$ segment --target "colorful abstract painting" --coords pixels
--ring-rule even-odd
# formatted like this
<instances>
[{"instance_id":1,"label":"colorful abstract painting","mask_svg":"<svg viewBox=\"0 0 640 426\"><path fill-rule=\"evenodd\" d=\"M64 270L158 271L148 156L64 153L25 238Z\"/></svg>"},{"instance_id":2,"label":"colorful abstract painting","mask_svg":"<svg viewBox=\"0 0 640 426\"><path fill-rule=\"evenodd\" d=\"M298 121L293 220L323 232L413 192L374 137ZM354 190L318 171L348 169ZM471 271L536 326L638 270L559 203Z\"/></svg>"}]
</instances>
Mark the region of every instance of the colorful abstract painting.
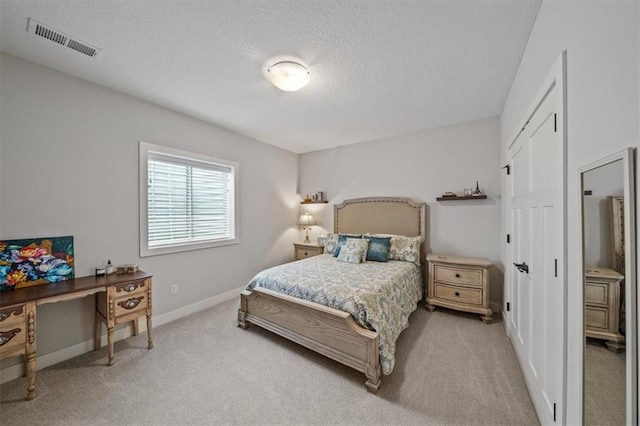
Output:
<instances>
[{"instance_id":1,"label":"colorful abstract painting","mask_svg":"<svg viewBox=\"0 0 640 426\"><path fill-rule=\"evenodd\" d=\"M72 236L14 240L0 240L0 291L6 291L29 286L59 282L74 277L74 263L73 240Z\"/></svg>"}]
</instances>

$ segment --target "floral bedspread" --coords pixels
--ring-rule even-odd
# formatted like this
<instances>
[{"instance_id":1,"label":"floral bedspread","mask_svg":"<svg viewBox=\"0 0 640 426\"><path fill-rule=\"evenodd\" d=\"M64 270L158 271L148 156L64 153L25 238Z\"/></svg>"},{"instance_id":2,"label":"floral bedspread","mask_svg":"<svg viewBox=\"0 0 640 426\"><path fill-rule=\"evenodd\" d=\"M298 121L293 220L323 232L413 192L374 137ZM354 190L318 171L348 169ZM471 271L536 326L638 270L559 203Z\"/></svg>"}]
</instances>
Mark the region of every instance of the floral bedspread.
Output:
<instances>
[{"instance_id":1,"label":"floral bedspread","mask_svg":"<svg viewBox=\"0 0 640 426\"><path fill-rule=\"evenodd\" d=\"M252 290L256 287L261 287L341 310L350 313L360 326L379 332L380 338L380 360L383 374L390 374L394 368L396 341L402 331L408 327L408 317L416 308L423 292L420 270L414 263L404 261L372 262L356 264L337 261L331 254L325 254L270 268L258 273L247 285L246 290Z\"/></svg>"}]
</instances>

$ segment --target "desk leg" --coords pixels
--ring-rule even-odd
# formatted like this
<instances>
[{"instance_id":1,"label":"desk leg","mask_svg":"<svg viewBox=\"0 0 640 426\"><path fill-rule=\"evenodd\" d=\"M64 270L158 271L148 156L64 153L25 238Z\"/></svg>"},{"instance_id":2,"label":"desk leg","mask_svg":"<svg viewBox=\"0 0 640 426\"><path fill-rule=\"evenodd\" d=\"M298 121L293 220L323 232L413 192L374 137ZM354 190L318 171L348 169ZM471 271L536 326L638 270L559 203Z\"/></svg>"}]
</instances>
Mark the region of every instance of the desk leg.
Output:
<instances>
[{"instance_id":1,"label":"desk leg","mask_svg":"<svg viewBox=\"0 0 640 426\"><path fill-rule=\"evenodd\" d=\"M94 322L95 320L94 331L94 351L98 351L101 347L101 343L102 323L100 312L100 298L97 292L94 297L95 299Z\"/></svg>"},{"instance_id":2,"label":"desk leg","mask_svg":"<svg viewBox=\"0 0 640 426\"><path fill-rule=\"evenodd\" d=\"M113 340L114 336L114 327L108 327L107 339L108 341L108 365L111 366L114 364L114 344Z\"/></svg>"},{"instance_id":3,"label":"desk leg","mask_svg":"<svg viewBox=\"0 0 640 426\"><path fill-rule=\"evenodd\" d=\"M27 317L27 341L25 353L25 367L28 384L27 391L27 400L33 400L36 396L36 388L35 384L36 368L36 302L32 302L27 305L28 316Z\"/></svg>"},{"instance_id":4,"label":"desk leg","mask_svg":"<svg viewBox=\"0 0 640 426\"><path fill-rule=\"evenodd\" d=\"M147 287L147 291L148 303L146 313L147 323L148 345L148 349L153 349L152 328L152 286L151 279L146 279Z\"/></svg>"},{"instance_id":5,"label":"desk leg","mask_svg":"<svg viewBox=\"0 0 640 426\"><path fill-rule=\"evenodd\" d=\"M107 365L111 366L114 362L114 342L115 312L115 300L113 292L113 287L108 287L107 293L108 297L108 307L107 330L108 352L108 361Z\"/></svg>"},{"instance_id":6,"label":"desk leg","mask_svg":"<svg viewBox=\"0 0 640 426\"><path fill-rule=\"evenodd\" d=\"M152 322L151 315L147 315L147 324L148 344L148 349L152 349L153 348L152 331Z\"/></svg>"},{"instance_id":7,"label":"desk leg","mask_svg":"<svg viewBox=\"0 0 640 426\"><path fill-rule=\"evenodd\" d=\"M36 356L35 352L26 354L26 374L28 382L27 395L27 400L33 400L36 396L35 376L36 374Z\"/></svg>"}]
</instances>

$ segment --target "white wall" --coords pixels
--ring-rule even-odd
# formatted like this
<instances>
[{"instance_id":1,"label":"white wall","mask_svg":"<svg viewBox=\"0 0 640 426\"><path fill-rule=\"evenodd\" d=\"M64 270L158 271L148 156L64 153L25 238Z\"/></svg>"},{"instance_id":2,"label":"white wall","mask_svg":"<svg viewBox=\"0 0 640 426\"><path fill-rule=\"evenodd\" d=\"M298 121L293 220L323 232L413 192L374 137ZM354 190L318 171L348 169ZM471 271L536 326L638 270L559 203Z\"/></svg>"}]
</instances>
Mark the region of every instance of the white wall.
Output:
<instances>
[{"instance_id":1,"label":"white wall","mask_svg":"<svg viewBox=\"0 0 640 426\"><path fill-rule=\"evenodd\" d=\"M638 75L638 2L578 2L544 1L541 7L501 117L501 156L506 159L506 147L523 123L526 111L561 52L567 49L567 96L568 162L567 166L568 184L568 259L568 313L567 412L567 423L576 424L579 418L579 402L583 395L579 386L583 341L581 325L582 307L578 298L582 283L579 215L581 194L579 189L578 168L629 146L638 147ZM504 244L501 252L505 260ZM504 214L501 227L505 228Z\"/></svg>"},{"instance_id":2,"label":"white wall","mask_svg":"<svg viewBox=\"0 0 640 426\"><path fill-rule=\"evenodd\" d=\"M622 161L618 160L587 172L583 174L584 189L592 191L591 195L585 195L583 207L584 247L584 267L595 266L612 268L613 264L612 251L613 247L611 231L613 210L609 196L623 196L623 166Z\"/></svg>"},{"instance_id":3,"label":"white wall","mask_svg":"<svg viewBox=\"0 0 640 426\"><path fill-rule=\"evenodd\" d=\"M323 190L330 204L305 206L301 210L312 212L320 225L312 229L311 238L333 230L333 204L352 198L371 196L407 196L427 203L427 248L429 252L488 258L498 264L493 278L491 300L500 304L502 293L502 266L499 262L500 169L499 156L499 124L497 118L479 121L402 136L319 151L301 155L299 169L299 191L303 196ZM488 196L488 200L436 202L436 198L446 191L462 192L465 187L475 187L476 181Z\"/></svg>"},{"instance_id":4,"label":"white wall","mask_svg":"<svg viewBox=\"0 0 640 426\"><path fill-rule=\"evenodd\" d=\"M3 197L4 189L3 180L3 176L5 171L3 165L3 158L2 151L3 153L4 136L2 131L2 127L0 127L0 238L3 234L4 226L3 213L3 209L2 207L5 203ZM0 126L4 125L2 117L4 116L2 103L0 100ZM0 82L1 84L2 78L2 68L0 65ZM0 64L2 60L0 56Z\"/></svg>"},{"instance_id":5,"label":"white wall","mask_svg":"<svg viewBox=\"0 0 640 426\"><path fill-rule=\"evenodd\" d=\"M242 287L259 269L293 259L292 242L297 239L296 221L299 199L296 190L298 159L297 155L131 97L7 55L1 55L0 62L1 135L3 142L1 164L4 196L1 207L2 239L70 235L75 237L76 276L86 276L110 258L114 264L138 263L141 269L154 274L154 317ZM240 244L169 255L139 258L138 173L138 144L141 140L239 162L240 168ZM92 299L46 305L38 309L38 354L42 355L92 338ZM169 285L179 283L179 295L169 297Z\"/></svg>"}]
</instances>

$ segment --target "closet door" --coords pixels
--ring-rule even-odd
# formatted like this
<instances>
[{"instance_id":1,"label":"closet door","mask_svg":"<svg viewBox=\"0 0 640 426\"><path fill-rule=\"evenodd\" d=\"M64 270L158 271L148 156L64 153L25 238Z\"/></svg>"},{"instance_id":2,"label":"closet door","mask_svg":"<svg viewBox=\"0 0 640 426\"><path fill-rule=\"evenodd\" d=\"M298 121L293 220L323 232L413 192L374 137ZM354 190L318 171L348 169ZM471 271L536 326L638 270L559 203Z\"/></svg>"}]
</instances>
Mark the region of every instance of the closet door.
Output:
<instances>
[{"instance_id":1,"label":"closet door","mask_svg":"<svg viewBox=\"0 0 640 426\"><path fill-rule=\"evenodd\" d=\"M556 81L552 80L527 123L509 148L508 154L510 167L509 197L510 232L512 239L509 249L511 264L506 266L510 289L512 308L509 319L512 339L538 415L542 424L561 422L562 416L564 360L564 251L565 244L564 213L564 139L561 126L563 110L562 103L562 93Z\"/></svg>"}]
</instances>

